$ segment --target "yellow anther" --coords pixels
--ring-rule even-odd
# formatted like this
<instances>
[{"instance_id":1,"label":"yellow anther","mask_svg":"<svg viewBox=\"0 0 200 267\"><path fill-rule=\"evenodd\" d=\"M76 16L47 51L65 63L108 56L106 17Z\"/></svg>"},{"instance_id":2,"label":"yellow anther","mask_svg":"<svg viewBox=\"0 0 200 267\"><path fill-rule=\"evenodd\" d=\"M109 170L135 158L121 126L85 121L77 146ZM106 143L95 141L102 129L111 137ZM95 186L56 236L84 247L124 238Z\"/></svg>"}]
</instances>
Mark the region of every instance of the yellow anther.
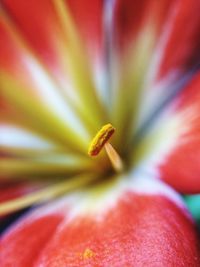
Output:
<instances>
[{"instance_id":1,"label":"yellow anther","mask_svg":"<svg viewBox=\"0 0 200 267\"><path fill-rule=\"evenodd\" d=\"M118 172L119 172L123 169L123 165L122 161L120 157L116 151L108 141L111 137L115 131L115 129L110 123L103 126L93 139L90 145L88 150L88 154L91 156L95 156L98 155L102 148L105 146L105 149L108 156L114 169Z\"/></svg>"},{"instance_id":2,"label":"yellow anther","mask_svg":"<svg viewBox=\"0 0 200 267\"><path fill-rule=\"evenodd\" d=\"M90 145L88 150L88 154L91 156L95 156L98 155L101 150L104 146L107 141L108 141L115 131L115 129L111 124L107 124L103 126L93 139Z\"/></svg>"}]
</instances>

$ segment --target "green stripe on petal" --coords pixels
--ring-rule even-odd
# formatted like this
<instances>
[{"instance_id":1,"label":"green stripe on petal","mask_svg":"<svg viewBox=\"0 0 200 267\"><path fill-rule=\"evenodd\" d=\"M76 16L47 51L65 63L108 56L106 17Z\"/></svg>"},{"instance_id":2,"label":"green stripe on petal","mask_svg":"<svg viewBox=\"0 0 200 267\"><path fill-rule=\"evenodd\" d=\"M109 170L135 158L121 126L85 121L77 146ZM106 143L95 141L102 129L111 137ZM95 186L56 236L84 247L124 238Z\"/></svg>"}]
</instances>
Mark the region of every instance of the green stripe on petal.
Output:
<instances>
[{"instance_id":1,"label":"green stripe on petal","mask_svg":"<svg viewBox=\"0 0 200 267\"><path fill-rule=\"evenodd\" d=\"M30 95L24 87L19 82L14 79L8 74L2 71L0 73L1 90L4 97L6 99L14 105L21 112L23 117L27 118L27 120L31 120L32 125L37 129L37 127L41 131L46 135L67 147L85 153L87 150L87 145L89 140L84 140L78 132L74 132L66 123L52 112L51 107L45 107L44 103L39 103L39 99L35 97Z\"/></svg>"},{"instance_id":2,"label":"green stripe on petal","mask_svg":"<svg viewBox=\"0 0 200 267\"><path fill-rule=\"evenodd\" d=\"M0 179L1 177L6 181L33 179L40 179L46 177L46 179L50 179L54 177L67 177L72 174L84 173L90 171L97 169L98 170L97 166L95 166L94 162L89 159L74 156L51 155L53 156L37 157L29 157L28 159L22 158L4 158L0 160L0 168L1 170Z\"/></svg>"},{"instance_id":3,"label":"green stripe on petal","mask_svg":"<svg viewBox=\"0 0 200 267\"><path fill-rule=\"evenodd\" d=\"M58 53L60 53L60 57L63 64L65 66L66 72L70 73L70 78L71 78L80 100L79 105L82 109L84 105L85 112L87 109L87 115L93 118L93 120L99 122L98 127L102 125L106 115L100 102L97 95L97 91L95 87L94 82L92 78L92 73L90 69L89 62L86 57L86 51L71 16L66 4L65 5L63 0L53 1L60 20L61 27L63 32L63 42L59 42L59 38L57 43L58 49Z\"/></svg>"},{"instance_id":4,"label":"green stripe on petal","mask_svg":"<svg viewBox=\"0 0 200 267\"><path fill-rule=\"evenodd\" d=\"M67 193L68 192L79 188L90 183L96 179L98 179L94 177L94 173L92 176L91 174L85 175L81 175L73 177L69 180L64 181L59 183L56 183L52 185L49 185L45 188L16 199L8 201L5 202L0 205L0 215L4 215L27 207L31 205L34 205L46 202L54 198L56 198Z\"/></svg>"}]
</instances>

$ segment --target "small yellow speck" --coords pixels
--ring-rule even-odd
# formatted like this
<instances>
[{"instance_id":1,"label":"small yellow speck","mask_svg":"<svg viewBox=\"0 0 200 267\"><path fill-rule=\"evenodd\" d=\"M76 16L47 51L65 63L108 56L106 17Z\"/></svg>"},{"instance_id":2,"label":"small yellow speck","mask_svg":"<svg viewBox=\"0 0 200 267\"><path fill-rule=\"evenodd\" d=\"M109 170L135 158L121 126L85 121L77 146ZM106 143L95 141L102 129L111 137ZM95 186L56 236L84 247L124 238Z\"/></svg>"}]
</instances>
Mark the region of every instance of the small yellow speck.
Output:
<instances>
[{"instance_id":1,"label":"small yellow speck","mask_svg":"<svg viewBox=\"0 0 200 267\"><path fill-rule=\"evenodd\" d=\"M101 150L104 146L107 141L108 141L115 131L115 129L110 123L105 125L104 125L100 130L95 136L91 142L88 150L88 154L91 156L95 156L98 155Z\"/></svg>"},{"instance_id":2,"label":"small yellow speck","mask_svg":"<svg viewBox=\"0 0 200 267\"><path fill-rule=\"evenodd\" d=\"M86 248L83 254L83 259L89 259L95 256L95 254L91 249L87 248Z\"/></svg>"}]
</instances>

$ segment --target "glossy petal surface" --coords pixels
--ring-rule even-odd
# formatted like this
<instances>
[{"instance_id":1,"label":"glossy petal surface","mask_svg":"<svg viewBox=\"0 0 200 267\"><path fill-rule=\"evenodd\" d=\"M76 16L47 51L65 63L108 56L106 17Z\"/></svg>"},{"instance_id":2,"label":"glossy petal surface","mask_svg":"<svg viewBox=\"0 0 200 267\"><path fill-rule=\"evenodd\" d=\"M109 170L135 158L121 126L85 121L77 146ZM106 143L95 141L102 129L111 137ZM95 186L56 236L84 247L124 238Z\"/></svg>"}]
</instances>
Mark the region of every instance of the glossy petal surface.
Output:
<instances>
[{"instance_id":1,"label":"glossy petal surface","mask_svg":"<svg viewBox=\"0 0 200 267\"><path fill-rule=\"evenodd\" d=\"M147 192L142 193L139 188L137 182L134 182L132 190L130 185L123 190L118 186L119 194L114 193L113 188L109 194L114 198L106 202L107 206L102 206L105 200L94 199L98 204L94 210L90 209L91 202L84 202L88 197L83 195L79 200L79 206L76 197L64 200L54 206L53 202L48 212L48 207L42 209L30 215L9 231L1 240L1 263L3 267L14 263L16 267L22 267L25 263L31 266L47 266L51 267L60 266L111 266L115 267L122 266L164 266L191 266L195 267L199 265L198 247L198 243L194 226L181 203L174 200L177 196L164 186L153 182L147 181ZM25 241L28 248L31 247L31 251L24 248ZM64 215L65 220L61 219ZM156 186L158 191L156 194Z\"/></svg>"}]
</instances>

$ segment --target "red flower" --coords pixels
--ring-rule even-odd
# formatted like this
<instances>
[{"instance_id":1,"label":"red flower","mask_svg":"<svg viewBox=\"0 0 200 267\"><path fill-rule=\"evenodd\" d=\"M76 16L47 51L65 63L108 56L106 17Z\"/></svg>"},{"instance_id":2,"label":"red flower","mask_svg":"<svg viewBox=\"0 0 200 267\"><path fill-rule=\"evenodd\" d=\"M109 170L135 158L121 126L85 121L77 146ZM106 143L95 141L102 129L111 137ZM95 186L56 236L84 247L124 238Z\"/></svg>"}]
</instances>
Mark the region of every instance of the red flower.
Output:
<instances>
[{"instance_id":1,"label":"red flower","mask_svg":"<svg viewBox=\"0 0 200 267\"><path fill-rule=\"evenodd\" d=\"M200 2L193 0L154 1L108 0L45 0L41 1L31 0L3 0L1 4L0 35L0 74L1 98L0 136L1 154L0 165L1 171L0 178L4 196L0 198L0 215L5 215L29 206L35 207L4 233L0 241L0 261L2 267L11 266L19 267L34 266L95 266L116 267L135 266L162 267L183 266L200 266L199 240L194 222L178 193L200 193L200 139L199 135L200 121L199 89L200 75L198 70L200 30ZM114 172L105 151L94 159L87 156L87 148L92 138L102 125L111 121L116 129L112 143L120 155L123 162L123 168L116 168L119 173Z\"/></svg>"}]
</instances>

